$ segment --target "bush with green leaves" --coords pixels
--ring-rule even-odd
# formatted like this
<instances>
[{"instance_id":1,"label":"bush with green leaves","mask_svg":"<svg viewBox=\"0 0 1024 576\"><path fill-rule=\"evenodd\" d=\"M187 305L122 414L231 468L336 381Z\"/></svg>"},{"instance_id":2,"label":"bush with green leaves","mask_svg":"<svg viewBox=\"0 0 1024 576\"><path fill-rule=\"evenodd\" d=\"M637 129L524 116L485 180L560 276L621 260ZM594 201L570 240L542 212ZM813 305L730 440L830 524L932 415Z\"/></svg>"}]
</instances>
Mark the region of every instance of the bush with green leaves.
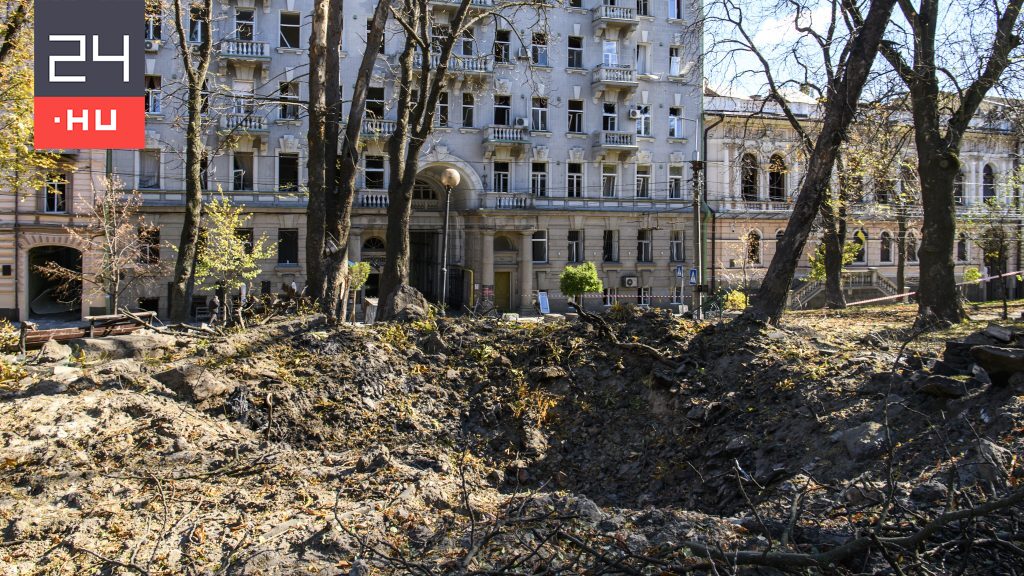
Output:
<instances>
[{"instance_id":1,"label":"bush with green leaves","mask_svg":"<svg viewBox=\"0 0 1024 576\"><path fill-rule=\"evenodd\" d=\"M197 284L209 287L220 285L231 288L252 280L260 273L259 261L274 256L275 248L268 241L266 236L252 237L240 233L250 216L244 213L245 207L240 204L235 204L222 195L203 205L203 220L205 233L201 239L197 257L195 276Z\"/></svg>"},{"instance_id":2,"label":"bush with green leaves","mask_svg":"<svg viewBox=\"0 0 1024 576\"><path fill-rule=\"evenodd\" d=\"M824 281L826 273L825 268L825 244L819 244L814 252L809 257L810 270L807 275L807 280L812 281ZM845 272L845 267L853 262L862 248L864 239L862 232L858 231L857 236L861 238L862 242L850 241L845 242L843 246L842 265Z\"/></svg>"},{"instance_id":3,"label":"bush with green leaves","mask_svg":"<svg viewBox=\"0 0 1024 576\"><path fill-rule=\"evenodd\" d=\"M983 277L977 267L968 267L963 272L963 282L977 282Z\"/></svg>"},{"instance_id":4,"label":"bush with green leaves","mask_svg":"<svg viewBox=\"0 0 1024 576\"><path fill-rule=\"evenodd\" d=\"M349 289L353 291L357 291L365 284L369 277L371 269L369 262L357 262L349 265L348 268L348 279Z\"/></svg>"},{"instance_id":5,"label":"bush with green leaves","mask_svg":"<svg viewBox=\"0 0 1024 576\"><path fill-rule=\"evenodd\" d=\"M562 272L559 278L560 291L564 294L574 299L583 294L601 292L603 289L603 284L598 275L597 269L592 262L585 262L575 266L567 266Z\"/></svg>"}]
</instances>

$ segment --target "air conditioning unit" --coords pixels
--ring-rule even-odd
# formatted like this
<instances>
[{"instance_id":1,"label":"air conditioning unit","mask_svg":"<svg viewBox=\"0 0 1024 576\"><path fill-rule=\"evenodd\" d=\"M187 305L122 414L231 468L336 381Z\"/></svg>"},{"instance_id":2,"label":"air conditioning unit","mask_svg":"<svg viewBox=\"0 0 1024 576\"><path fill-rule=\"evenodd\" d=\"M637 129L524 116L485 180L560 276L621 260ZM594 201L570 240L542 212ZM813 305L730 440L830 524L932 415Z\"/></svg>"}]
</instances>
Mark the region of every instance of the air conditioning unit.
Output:
<instances>
[{"instance_id":1,"label":"air conditioning unit","mask_svg":"<svg viewBox=\"0 0 1024 576\"><path fill-rule=\"evenodd\" d=\"M520 46L519 50L517 55L518 59L530 59L530 49L526 46Z\"/></svg>"},{"instance_id":2,"label":"air conditioning unit","mask_svg":"<svg viewBox=\"0 0 1024 576\"><path fill-rule=\"evenodd\" d=\"M640 111L636 109L633 109L629 110L629 118L633 120L640 119L641 115Z\"/></svg>"},{"instance_id":3,"label":"air conditioning unit","mask_svg":"<svg viewBox=\"0 0 1024 576\"><path fill-rule=\"evenodd\" d=\"M635 276L624 276L622 278L623 286L627 288L636 288L638 285L638 278Z\"/></svg>"},{"instance_id":4,"label":"air conditioning unit","mask_svg":"<svg viewBox=\"0 0 1024 576\"><path fill-rule=\"evenodd\" d=\"M160 40L145 40L145 52L158 52L160 45Z\"/></svg>"},{"instance_id":5,"label":"air conditioning unit","mask_svg":"<svg viewBox=\"0 0 1024 576\"><path fill-rule=\"evenodd\" d=\"M517 128L527 128L529 124L528 119L523 117L515 118L514 125Z\"/></svg>"}]
</instances>

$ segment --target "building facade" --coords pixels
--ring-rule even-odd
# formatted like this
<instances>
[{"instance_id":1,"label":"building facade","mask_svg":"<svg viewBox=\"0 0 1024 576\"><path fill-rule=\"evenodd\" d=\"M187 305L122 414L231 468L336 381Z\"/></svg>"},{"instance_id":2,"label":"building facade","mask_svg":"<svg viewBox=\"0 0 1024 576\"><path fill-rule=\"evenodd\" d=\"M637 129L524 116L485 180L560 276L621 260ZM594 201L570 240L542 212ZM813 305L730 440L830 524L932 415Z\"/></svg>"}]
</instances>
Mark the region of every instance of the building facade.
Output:
<instances>
[{"instance_id":1,"label":"building facade","mask_svg":"<svg viewBox=\"0 0 1024 576\"><path fill-rule=\"evenodd\" d=\"M547 290L555 309L564 308L557 279L565 265L589 260L598 266L610 301L619 298L650 305L680 299L675 267L688 264L691 191L690 161L695 158L701 119L700 35L692 28L699 5L675 0L628 2L613 0L569 0L566 4L501 13L508 18L484 18L460 39L432 138L424 150L421 174L416 183L412 231L412 284L432 299L439 297L443 189L438 178L446 167L460 171L461 183L452 193L450 304L459 308L484 294L504 310L531 310L537 290ZM190 43L212 33L216 53L210 74L205 188L245 205L252 214L249 233L277 242L277 258L263 263L255 289L275 292L292 282L301 287L305 276L306 84L311 0L228 0L216 3L210 27L184 17ZM65 201L50 205L44 199L54 191L35 191L33 201L20 203L0 251L16 269L0 279L0 309L22 320L38 314L30 305L47 283L33 269L32 258L46 256L48 246L61 246L61 228L77 219L109 171L125 188L141 192L145 217L159 232L163 259L172 259L180 233L184 198L183 82L171 13L150 13L146 29L147 130L145 150L86 151L69 156ZM375 271L364 292L373 296L384 253L387 170L385 142L393 129L394 56L402 46L399 32L389 27L370 89L349 259L371 261ZM343 100L358 69L372 2L346 2L341 67ZM160 283L137 293L140 305L167 313L168 286ZM443 35L456 3L431 0L435 33ZM94 295L83 297L81 313L98 312L104 303ZM472 0L475 11L500 10L491 0ZM197 290L197 307L210 291Z\"/></svg>"},{"instance_id":2,"label":"building facade","mask_svg":"<svg viewBox=\"0 0 1024 576\"><path fill-rule=\"evenodd\" d=\"M708 127L708 202L714 213L709 242L708 275L722 287L757 288L773 256L777 240L784 231L804 174L805 155L800 150L799 139L778 105L756 98L722 94L707 89L705 100L705 122ZM845 287L848 302L896 295L901 222L905 224L905 290L916 290L919 276L917 250L921 235L922 213L914 169L917 165L910 118L900 113L893 117L907 137L882 148L875 142L864 142L864 147L874 147L873 154L843 151L847 162L834 170L834 190L846 185L840 174L854 174L847 211L847 241L860 242L863 248L846 268ZM958 228L954 254L958 280L971 267L982 274L1022 269L1015 240L1011 241L1005 262L1000 264L985 256L982 244L990 226L1000 226L1016 239L1020 224L1018 177L1020 142L1008 122L999 118L998 107L1004 104L995 99L986 102L965 136L961 150L962 172L955 189ZM820 229L813 232L799 266L790 301L791 307L818 307L825 303L822 283L804 280L810 271L810 258L821 243ZM813 99L800 93L790 95L790 108L813 137L821 111ZM858 171L849 166L861 158L880 163L891 153L893 170L904 174L887 179L870 176L871 169ZM965 287L965 295L976 298L993 297L998 286Z\"/></svg>"}]
</instances>

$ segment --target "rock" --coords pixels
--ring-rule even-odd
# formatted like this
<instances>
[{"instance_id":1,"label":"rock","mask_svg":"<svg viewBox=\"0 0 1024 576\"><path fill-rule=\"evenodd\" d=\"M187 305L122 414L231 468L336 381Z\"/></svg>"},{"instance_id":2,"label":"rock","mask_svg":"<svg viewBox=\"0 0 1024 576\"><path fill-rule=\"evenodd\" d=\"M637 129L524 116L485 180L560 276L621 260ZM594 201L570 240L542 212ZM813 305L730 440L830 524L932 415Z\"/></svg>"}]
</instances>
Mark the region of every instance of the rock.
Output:
<instances>
[{"instance_id":1,"label":"rock","mask_svg":"<svg viewBox=\"0 0 1024 576\"><path fill-rule=\"evenodd\" d=\"M381 445L380 447L372 450L360 457L357 463L357 470L361 472L371 472L389 466L393 463L393 459L388 449Z\"/></svg>"},{"instance_id":2,"label":"rock","mask_svg":"<svg viewBox=\"0 0 1024 576\"><path fill-rule=\"evenodd\" d=\"M155 379L174 392L180 399L195 403L204 409L209 400L222 396L226 396L232 393L238 385L236 381L226 376L212 372L204 367L189 363L182 363L177 366L154 375Z\"/></svg>"},{"instance_id":3,"label":"rock","mask_svg":"<svg viewBox=\"0 0 1024 576\"><path fill-rule=\"evenodd\" d=\"M581 497L576 500L574 507L575 513L581 518L595 524L600 522L604 519L604 515L598 505L588 498Z\"/></svg>"},{"instance_id":4,"label":"rock","mask_svg":"<svg viewBox=\"0 0 1024 576\"><path fill-rule=\"evenodd\" d=\"M564 320L564 316L560 314L550 313L544 315L543 320L544 323L554 323L559 321Z\"/></svg>"},{"instance_id":5,"label":"rock","mask_svg":"<svg viewBox=\"0 0 1024 576\"><path fill-rule=\"evenodd\" d=\"M886 486L885 482L872 482L860 482L851 485L844 490L841 495L844 501L849 505L857 507L881 503L885 500Z\"/></svg>"},{"instance_id":6,"label":"rock","mask_svg":"<svg viewBox=\"0 0 1024 576\"><path fill-rule=\"evenodd\" d=\"M529 373L531 377L537 381L548 381L566 377L567 373L565 369L555 366L547 366L545 367L539 367L532 369Z\"/></svg>"},{"instance_id":7,"label":"rock","mask_svg":"<svg viewBox=\"0 0 1024 576\"><path fill-rule=\"evenodd\" d=\"M159 357L172 350L176 347L176 339L172 336L146 330L127 335L115 336L100 338L83 338L72 340L69 344L74 353L83 353L90 358L98 358L110 360L124 358L142 359Z\"/></svg>"},{"instance_id":8,"label":"rock","mask_svg":"<svg viewBox=\"0 0 1024 576\"><path fill-rule=\"evenodd\" d=\"M982 332L985 336L1004 343L1008 343L1012 341L1014 337L1014 333L1011 329L995 324L991 324Z\"/></svg>"},{"instance_id":9,"label":"rock","mask_svg":"<svg viewBox=\"0 0 1024 576\"><path fill-rule=\"evenodd\" d=\"M906 399L896 394L890 394L886 399L886 406L890 417L898 416L905 411L906 407L904 403Z\"/></svg>"},{"instance_id":10,"label":"rock","mask_svg":"<svg viewBox=\"0 0 1024 576\"><path fill-rule=\"evenodd\" d=\"M990 376L994 384L1005 384L1011 375L1018 372L1024 372L1024 349L1007 348L985 345L987 346L976 346L971 349L970 354L980 366L984 368Z\"/></svg>"},{"instance_id":11,"label":"rock","mask_svg":"<svg viewBox=\"0 0 1024 576\"><path fill-rule=\"evenodd\" d=\"M980 385L988 385L992 384L991 378L984 368L974 363L971 368L972 379L976 381Z\"/></svg>"},{"instance_id":12,"label":"rock","mask_svg":"<svg viewBox=\"0 0 1024 576\"><path fill-rule=\"evenodd\" d=\"M400 322L409 322L428 318L429 305L425 297L417 289L402 283L385 302L385 307L389 306L392 312L391 319ZM377 315L380 316L380 310Z\"/></svg>"},{"instance_id":13,"label":"rock","mask_svg":"<svg viewBox=\"0 0 1024 576\"><path fill-rule=\"evenodd\" d=\"M71 347L51 339L44 343L36 358L36 362L42 364L48 364L66 361L70 356L72 352Z\"/></svg>"},{"instance_id":14,"label":"rock","mask_svg":"<svg viewBox=\"0 0 1024 576\"><path fill-rule=\"evenodd\" d=\"M968 370L972 362L970 352L974 344L951 341L947 341L942 361L945 367L952 371L949 375L953 375Z\"/></svg>"},{"instance_id":15,"label":"rock","mask_svg":"<svg viewBox=\"0 0 1024 576\"><path fill-rule=\"evenodd\" d=\"M427 354L449 353L449 347L446 341L436 332L432 332L424 341L421 347Z\"/></svg>"},{"instance_id":16,"label":"rock","mask_svg":"<svg viewBox=\"0 0 1024 576\"><path fill-rule=\"evenodd\" d=\"M724 450L725 454L734 455L741 453L751 446L751 438L744 434L733 438L728 442Z\"/></svg>"},{"instance_id":17,"label":"rock","mask_svg":"<svg viewBox=\"0 0 1024 576\"><path fill-rule=\"evenodd\" d=\"M964 397L967 392L964 382L947 376L935 375L931 375L917 388L917 392L938 398L950 399Z\"/></svg>"},{"instance_id":18,"label":"rock","mask_svg":"<svg viewBox=\"0 0 1024 576\"><path fill-rule=\"evenodd\" d=\"M936 360L930 369L930 372L935 375L954 376L962 374L964 370L958 368L942 360Z\"/></svg>"},{"instance_id":19,"label":"rock","mask_svg":"<svg viewBox=\"0 0 1024 576\"><path fill-rule=\"evenodd\" d=\"M979 483L990 488L1004 488L1007 484L1013 455L1010 451L989 440L980 439L969 449L958 469L961 485L968 486Z\"/></svg>"},{"instance_id":20,"label":"rock","mask_svg":"<svg viewBox=\"0 0 1024 576\"><path fill-rule=\"evenodd\" d=\"M947 497L948 488L942 483L935 480L931 480L917 485L910 492L911 499L917 502L931 504L937 503L942 501Z\"/></svg>"},{"instance_id":21,"label":"rock","mask_svg":"<svg viewBox=\"0 0 1024 576\"><path fill-rule=\"evenodd\" d=\"M843 443L850 456L857 460L874 456L882 452L886 445L885 432L883 426L876 422L866 422L842 433L839 438Z\"/></svg>"}]
</instances>

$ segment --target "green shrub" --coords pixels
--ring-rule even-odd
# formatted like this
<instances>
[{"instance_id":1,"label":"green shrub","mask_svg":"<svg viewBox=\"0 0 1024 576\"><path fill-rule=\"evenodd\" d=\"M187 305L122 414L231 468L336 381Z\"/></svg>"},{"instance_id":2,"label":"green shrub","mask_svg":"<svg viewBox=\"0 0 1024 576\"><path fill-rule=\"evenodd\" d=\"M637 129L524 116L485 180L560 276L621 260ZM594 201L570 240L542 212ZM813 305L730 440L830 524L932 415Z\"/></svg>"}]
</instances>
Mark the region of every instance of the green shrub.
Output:
<instances>
[{"instance_id":1,"label":"green shrub","mask_svg":"<svg viewBox=\"0 0 1024 576\"><path fill-rule=\"evenodd\" d=\"M574 298L587 293L601 292L603 289L603 284L598 275L597 270L593 263L589 262L585 262L576 266L567 266L562 272L559 278L560 291L565 295Z\"/></svg>"}]
</instances>

